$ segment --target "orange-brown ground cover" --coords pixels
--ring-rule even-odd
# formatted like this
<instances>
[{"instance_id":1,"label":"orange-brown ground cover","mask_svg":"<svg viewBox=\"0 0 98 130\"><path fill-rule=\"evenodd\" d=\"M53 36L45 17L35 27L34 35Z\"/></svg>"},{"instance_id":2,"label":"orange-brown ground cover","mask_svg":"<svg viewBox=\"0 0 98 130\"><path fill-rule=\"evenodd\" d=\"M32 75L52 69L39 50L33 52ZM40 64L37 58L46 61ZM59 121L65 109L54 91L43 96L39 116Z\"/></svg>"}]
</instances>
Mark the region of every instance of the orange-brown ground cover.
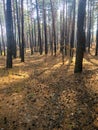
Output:
<instances>
[{"instance_id":1,"label":"orange-brown ground cover","mask_svg":"<svg viewBox=\"0 0 98 130\"><path fill-rule=\"evenodd\" d=\"M84 63L84 70L82 74L73 74L74 68L74 64L75 60L73 57L72 61L69 57L65 57L65 63L66 64L62 65L61 55L59 53L56 57L52 56L47 56L46 58L43 54L42 56L36 54L31 57L29 52L26 53L25 63L21 63L19 58L14 60L14 68L9 70L4 68L5 64L5 58L0 56L0 130L97 130L98 128L98 57L95 57L93 53L91 54L85 54Z\"/></svg>"}]
</instances>

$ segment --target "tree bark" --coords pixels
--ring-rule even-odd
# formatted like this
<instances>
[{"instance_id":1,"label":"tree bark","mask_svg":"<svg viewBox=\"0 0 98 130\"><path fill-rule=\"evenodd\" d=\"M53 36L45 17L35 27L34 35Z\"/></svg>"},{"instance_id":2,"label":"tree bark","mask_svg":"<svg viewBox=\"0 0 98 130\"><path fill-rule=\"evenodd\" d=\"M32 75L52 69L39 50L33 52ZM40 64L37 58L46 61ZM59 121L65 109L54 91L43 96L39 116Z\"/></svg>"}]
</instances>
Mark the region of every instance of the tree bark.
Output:
<instances>
[{"instance_id":1,"label":"tree bark","mask_svg":"<svg viewBox=\"0 0 98 130\"><path fill-rule=\"evenodd\" d=\"M45 4L45 0L43 0L43 13L44 25L44 29L45 41L45 53L47 56L48 51L47 38L47 30L46 17L46 13Z\"/></svg>"},{"instance_id":2,"label":"tree bark","mask_svg":"<svg viewBox=\"0 0 98 130\"><path fill-rule=\"evenodd\" d=\"M79 1L78 10L78 14L77 29L77 46L76 55L75 68L74 72L77 73L82 72L82 65L83 67L82 63L83 63L84 49L85 40L84 39L84 24L85 14L86 10L85 12L86 6L86 0L81 0Z\"/></svg>"},{"instance_id":3,"label":"tree bark","mask_svg":"<svg viewBox=\"0 0 98 130\"><path fill-rule=\"evenodd\" d=\"M19 48L19 57L21 57L21 46L20 33L20 22L18 9L18 5L17 0L16 1L16 11L17 19L17 23L18 35Z\"/></svg>"},{"instance_id":4,"label":"tree bark","mask_svg":"<svg viewBox=\"0 0 98 130\"><path fill-rule=\"evenodd\" d=\"M38 0L36 0L36 9L37 15L38 27L38 36L39 46L39 50L41 56L42 54L42 48L41 35L40 22L39 15L38 4Z\"/></svg>"},{"instance_id":5,"label":"tree bark","mask_svg":"<svg viewBox=\"0 0 98 130\"><path fill-rule=\"evenodd\" d=\"M12 68L12 32L13 34L12 29L12 15L11 4L11 0L7 0L7 7L6 20L6 25L7 39L7 56L6 67L8 68Z\"/></svg>"},{"instance_id":6,"label":"tree bark","mask_svg":"<svg viewBox=\"0 0 98 130\"><path fill-rule=\"evenodd\" d=\"M98 15L97 17L97 26L96 39L96 47L95 56L97 56L98 54Z\"/></svg>"},{"instance_id":7,"label":"tree bark","mask_svg":"<svg viewBox=\"0 0 98 130\"><path fill-rule=\"evenodd\" d=\"M72 49L74 48L74 41L75 29L75 10L76 4L76 0L74 0L73 5L73 15L72 28L71 36L70 47L70 56L73 57L73 53Z\"/></svg>"},{"instance_id":8,"label":"tree bark","mask_svg":"<svg viewBox=\"0 0 98 130\"><path fill-rule=\"evenodd\" d=\"M5 48L5 44L3 31L2 22L0 18L1 31L2 42L3 46L4 56L6 55Z\"/></svg>"},{"instance_id":9,"label":"tree bark","mask_svg":"<svg viewBox=\"0 0 98 130\"><path fill-rule=\"evenodd\" d=\"M54 47L54 53L56 57L56 50L57 52L56 47L56 36L55 23L55 18L53 5L53 1L51 0L50 0L51 6L52 18L52 22L53 34Z\"/></svg>"},{"instance_id":10,"label":"tree bark","mask_svg":"<svg viewBox=\"0 0 98 130\"><path fill-rule=\"evenodd\" d=\"M24 38L24 9L22 8L24 8L23 4L24 0L21 0L21 22L22 34L22 39L21 52L21 62L24 62L24 41L25 43Z\"/></svg>"}]
</instances>

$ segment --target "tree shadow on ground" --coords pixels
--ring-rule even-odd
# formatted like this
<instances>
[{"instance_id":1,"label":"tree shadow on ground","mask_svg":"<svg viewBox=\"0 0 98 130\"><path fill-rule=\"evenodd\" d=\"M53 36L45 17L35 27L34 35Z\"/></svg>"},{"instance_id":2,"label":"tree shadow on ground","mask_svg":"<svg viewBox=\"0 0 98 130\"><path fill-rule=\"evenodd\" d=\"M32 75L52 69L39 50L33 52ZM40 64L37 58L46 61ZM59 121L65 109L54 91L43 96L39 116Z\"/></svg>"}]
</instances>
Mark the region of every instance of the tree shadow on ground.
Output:
<instances>
[{"instance_id":1,"label":"tree shadow on ground","mask_svg":"<svg viewBox=\"0 0 98 130\"><path fill-rule=\"evenodd\" d=\"M91 78L95 73L98 69L93 70L91 71L85 70L84 73L80 74L72 74L72 72L68 73L69 68L71 65L69 60L69 66L63 65L65 66L61 66L54 71L50 71L52 72L46 77L45 71L34 77L31 73L30 75L32 76L28 78L28 79L20 81L19 84L16 80L15 85L16 89L18 84L22 85L22 89L18 91L17 95L19 95L17 97L22 94L23 94L22 100L17 103L15 100L11 100L11 103L8 107L7 104L2 104L6 107L7 111L5 110L3 114L0 114L0 124L1 122L0 127L4 128L8 130L61 130L96 130L98 129L94 128L93 122L95 118L94 114L95 114L93 107L94 105L98 103L97 96L95 92L90 89L92 87L89 83L89 82ZM11 94L16 93L13 86L11 93ZM29 82L33 82L29 84L30 83L26 80L32 80ZM8 98L12 98L12 96Z\"/></svg>"},{"instance_id":2,"label":"tree shadow on ground","mask_svg":"<svg viewBox=\"0 0 98 130\"><path fill-rule=\"evenodd\" d=\"M91 59L91 58L86 58L86 60L95 66L97 66L98 68L98 64L94 63ZM94 58L92 58L92 59L93 59Z\"/></svg>"},{"instance_id":3,"label":"tree shadow on ground","mask_svg":"<svg viewBox=\"0 0 98 130\"><path fill-rule=\"evenodd\" d=\"M79 74L75 75L71 75L65 79L64 77L60 77L61 79L59 80L54 84L51 83L49 86L49 89L53 91L52 92L47 100L45 105L42 107L38 113L38 120L34 121L39 125L36 125L36 129L42 128L46 130L60 130L58 129L65 130L65 129L72 130L97 130L97 128L95 128L93 124L95 116L93 118L94 110L93 108L96 103L98 103L96 98L97 98L95 93L87 88L86 83L87 85L86 81L85 76L84 78L85 73L81 75ZM94 73L97 70L93 70ZM87 74L87 75L88 76L90 73Z\"/></svg>"}]
</instances>

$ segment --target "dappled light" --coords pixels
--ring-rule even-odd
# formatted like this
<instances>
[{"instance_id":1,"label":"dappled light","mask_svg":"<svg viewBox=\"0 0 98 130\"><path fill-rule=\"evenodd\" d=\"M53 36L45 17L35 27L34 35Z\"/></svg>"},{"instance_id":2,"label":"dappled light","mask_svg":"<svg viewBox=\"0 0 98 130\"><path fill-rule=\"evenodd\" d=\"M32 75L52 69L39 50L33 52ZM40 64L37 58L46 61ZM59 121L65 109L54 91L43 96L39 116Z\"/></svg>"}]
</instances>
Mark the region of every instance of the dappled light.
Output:
<instances>
[{"instance_id":1,"label":"dappled light","mask_svg":"<svg viewBox=\"0 0 98 130\"><path fill-rule=\"evenodd\" d=\"M66 57L64 66L61 61L61 56L58 55L55 59L51 59L51 56L47 56L47 58L44 56L41 57L37 55L33 56L29 58L30 51L26 56L26 62L21 64L18 60L14 60L15 68L8 70L2 68L1 66L0 75L0 121L2 129L7 127L11 130L16 126L23 129L30 127L33 129L46 128L54 128L54 125L61 127L65 129L70 129L70 127L75 127L79 125L81 128L93 130L93 125L98 123L93 118L92 111L94 108L97 112L97 102L98 86L97 88L98 82L98 71L97 66L93 64L86 59L91 59L92 62L98 64L98 60L90 55L86 55L84 61L85 70L82 75L78 74L74 75L72 71L74 67L75 60L74 56L72 61L67 59ZM86 127L83 127L86 122L90 124ZM36 56L38 57L35 61ZM78 122L80 124L77 124L77 120ZM1 62L4 63L4 60Z\"/></svg>"},{"instance_id":2,"label":"dappled light","mask_svg":"<svg viewBox=\"0 0 98 130\"><path fill-rule=\"evenodd\" d=\"M0 0L0 130L98 130L98 0Z\"/></svg>"}]
</instances>

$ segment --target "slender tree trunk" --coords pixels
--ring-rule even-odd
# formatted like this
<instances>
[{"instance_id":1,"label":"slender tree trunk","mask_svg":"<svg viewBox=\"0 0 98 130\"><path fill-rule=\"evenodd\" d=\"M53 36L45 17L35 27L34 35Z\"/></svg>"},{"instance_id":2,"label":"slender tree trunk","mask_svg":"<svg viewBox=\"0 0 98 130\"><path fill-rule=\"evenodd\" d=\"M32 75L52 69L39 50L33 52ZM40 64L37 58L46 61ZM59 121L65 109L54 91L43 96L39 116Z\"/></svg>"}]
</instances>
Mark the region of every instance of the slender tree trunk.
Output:
<instances>
[{"instance_id":1,"label":"slender tree trunk","mask_svg":"<svg viewBox=\"0 0 98 130\"><path fill-rule=\"evenodd\" d=\"M21 52L21 62L24 62L24 13L23 4L24 0L21 0L21 21L22 33L22 39Z\"/></svg>"},{"instance_id":2,"label":"slender tree trunk","mask_svg":"<svg viewBox=\"0 0 98 130\"><path fill-rule=\"evenodd\" d=\"M13 57L16 58L16 23L15 19L16 21L15 12L15 4L14 0L13 0L12 4L13 12L12 10L13 14L12 12L13 16L12 14L13 18L12 20L13 24L12 26L13 34Z\"/></svg>"},{"instance_id":3,"label":"slender tree trunk","mask_svg":"<svg viewBox=\"0 0 98 130\"><path fill-rule=\"evenodd\" d=\"M29 34L30 34L30 48L31 48L31 55L33 55L34 52L33 52L33 43L35 43L33 42L33 38L34 36L33 36L33 28L30 27L32 26L32 24L31 25L29 25ZM30 29L31 28L31 29Z\"/></svg>"},{"instance_id":4,"label":"slender tree trunk","mask_svg":"<svg viewBox=\"0 0 98 130\"><path fill-rule=\"evenodd\" d=\"M43 0L43 13L44 25L44 29L45 41L45 53L47 56L48 51L47 38L47 30L46 17L46 13L45 4L45 0Z\"/></svg>"},{"instance_id":5,"label":"slender tree trunk","mask_svg":"<svg viewBox=\"0 0 98 130\"><path fill-rule=\"evenodd\" d=\"M65 35L64 39L65 49L65 55L67 55L67 46L66 46L68 43L68 0L66 0L66 16L65 29Z\"/></svg>"},{"instance_id":6,"label":"slender tree trunk","mask_svg":"<svg viewBox=\"0 0 98 130\"><path fill-rule=\"evenodd\" d=\"M53 32L50 25L49 26L49 36L50 48L51 54L53 57L53 39L52 32Z\"/></svg>"},{"instance_id":7,"label":"slender tree trunk","mask_svg":"<svg viewBox=\"0 0 98 130\"><path fill-rule=\"evenodd\" d=\"M6 55L5 48L5 44L3 31L2 22L0 19L1 31L2 42L3 46L4 56Z\"/></svg>"},{"instance_id":8,"label":"slender tree trunk","mask_svg":"<svg viewBox=\"0 0 98 130\"><path fill-rule=\"evenodd\" d=\"M36 53L37 49L36 38L36 20L34 20L34 39L35 37L34 42L34 50Z\"/></svg>"},{"instance_id":9,"label":"slender tree trunk","mask_svg":"<svg viewBox=\"0 0 98 130\"><path fill-rule=\"evenodd\" d=\"M63 22L62 17L62 10L60 10L60 51L62 54L62 45L63 47L62 43L63 45L62 40L63 40L62 37L62 29L63 27L62 28L63 24L62 20ZM64 7L64 4L63 5Z\"/></svg>"},{"instance_id":10,"label":"slender tree trunk","mask_svg":"<svg viewBox=\"0 0 98 130\"><path fill-rule=\"evenodd\" d=\"M92 19L91 25L92 31L92 37L91 41L93 44L94 40L94 1L92 1L92 17L91 15Z\"/></svg>"},{"instance_id":11,"label":"slender tree trunk","mask_svg":"<svg viewBox=\"0 0 98 130\"><path fill-rule=\"evenodd\" d=\"M70 56L73 57L73 50L72 50L74 47L74 41L75 29L75 10L76 4L76 0L74 0L73 5L73 15L72 28L71 38L70 45Z\"/></svg>"},{"instance_id":12,"label":"slender tree trunk","mask_svg":"<svg viewBox=\"0 0 98 130\"><path fill-rule=\"evenodd\" d=\"M98 15L97 17L97 26L96 39L96 47L95 56L97 56L98 54Z\"/></svg>"},{"instance_id":13,"label":"slender tree trunk","mask_svg":"<svg viewBox=\"0 0 98 130\"><path fill-rule=\"evenodd\" d=\"M38 36L39 46L39 50L41 56L42 54L42 48L41 35L40 22L39 15L38 4L38 0L36 0L36 7L37 15L38 27Z\"/></svg>"},{"instance_id":14,"label":"slender tree trunk","mask_svg":"<svg viewBox=\"0 0 98 130\"><path fill-rule=\"evenodd\" d=\"M5 27L6 26L6 9L5 9L5 0L3 0L3 10L4 10ZM4 47L4 56L6 55L6 50L5 50L5 46L7 46L5 45L5 42L3 43L3 47ZM4 41L4 40L3 40Z\"/></svg>"},{"instance_id":15,"label":"slender tree trunk","mask_svg":"<svg viewBox=\"0 0 98 130\"><path fill-rule=\"evenodd\" d=\"M0 40L0 55L2 55L2 51L1 42Z\"/></svg>"},{"instance_id":16,"label":"slender tree trunk","mask_svg":"<svg viewBox=\"0 0 98 130\"><path fill-rule=\"evenodd\" d=\"M88 27L87 40L88 51L90 54L90 50L91 40L91 5L89 0L88 3Z\"/></svg>"},{"instance_id":17,"label":"slender tree trunk","mask_svg":"<svg viewBox=\"0 0 98 130\"><path fill-rule=\"evenodd\" d=\"M55 23L55 16L54 11L53 4L52 0L50 0L51 6L52 18L52 22L53 34L54 47L54 53L56 57L56 50L57 52L56 47L56 36Z\"/></svg>"},{"instance_id":18,"label":"slender tree trunk","mask_svg":"<svg viewBox=\"0 0 98 130\"><path fill-rule=\"evenodd\" d=\"M11 0L7 0L7 7L6 20L6 25L7 39L7 56L6 67L8 68L12 68L12 32L13 34L12 27L12 15L11 4Z\"/></svg>"},{"instance_id":19,"label":"slender tree trunk","mask_svg":"<svg viewBox=\"0 0 98 130\"><path fill-rule=\"evenodd\" d=\"M65 46L64 43L65 39L64 41L65 37L65 1L63 1L63 22L61 28L61 46L62 60L63 65L64 63L64 57L65 55L64 53L65 49L64 51ZM61 16L61 18L62 18L62 17Z\"/></svg>"},{"instance_id":20,"label":"slender tree trunk","mask_svg":"<svg viewBox=\"0 0 98 130\"><path fill-rule=\"evenodd\" d=\"M20 33L20 22L18 9L18 5L17 0L16 1L16 11L17 19L17 23L18 35L19 48L19 57L21 57L21 46Z\"/></svg>"},{"instance_id":21,"label":"slender tree trunk","mask_svg":"<svg viewBox=\"0 0 98 130\"><path fill-rule=\"evenodd\" d=\"M42 22L42 32L41 30L42 38L42 48L43 48L45 44L45 42L44 38L45 40L44 35L44 24Z\"/></svg>"},{"instance_id":22,"label":"slender tree trunk","mask_svg":"<svg viewBox=\"0 0 98 130\"><path fill-rule=\"evenodd\" d=\"M32 34L31 32L32 38L32 55L34 52L34 28L32 26Z\"/></svg>"},{"instance_id":23,"label":"slender tree trunk","mask_svg":"<svg viewBox=\"0 0 98 130\"><path fill-rule=\"evenodd\" d=\"M51 15L49 11L48 12L48 23L49 27L48 25L49 31L49 37L50 49L51 54L53 57L53 33L51 25Z\"/></svg>"}]
</instances>

